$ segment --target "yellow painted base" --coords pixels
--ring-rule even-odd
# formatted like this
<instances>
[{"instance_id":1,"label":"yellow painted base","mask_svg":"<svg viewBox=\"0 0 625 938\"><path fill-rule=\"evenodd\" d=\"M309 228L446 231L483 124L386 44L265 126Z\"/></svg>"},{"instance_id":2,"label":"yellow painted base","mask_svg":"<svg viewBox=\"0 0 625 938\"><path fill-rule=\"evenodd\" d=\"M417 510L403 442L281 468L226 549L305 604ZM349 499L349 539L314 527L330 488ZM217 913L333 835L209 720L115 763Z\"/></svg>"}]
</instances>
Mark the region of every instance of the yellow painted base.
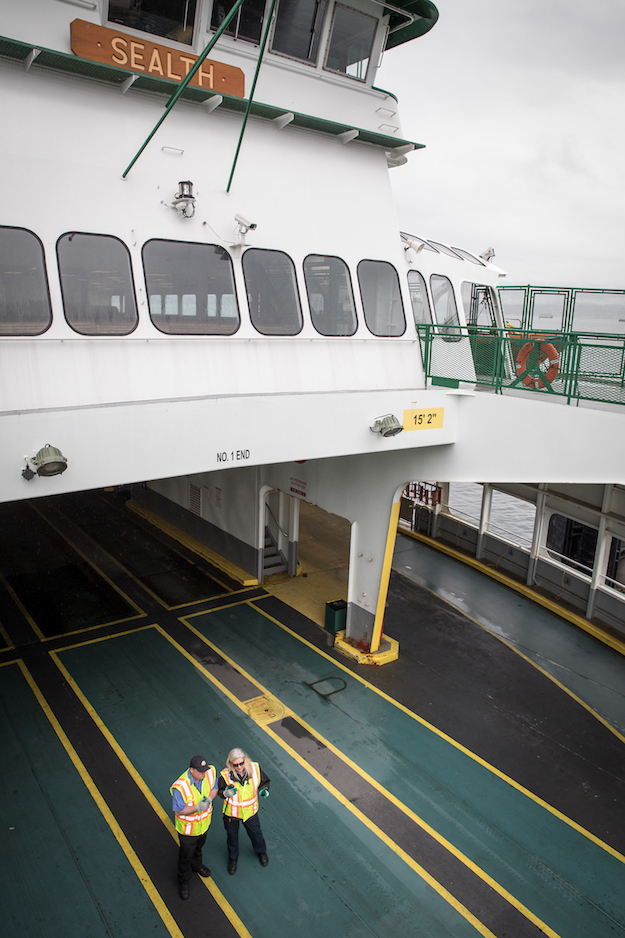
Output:
<instances>
[{"instance_id":1,"label":"yellow painted base","mask_svg":"<svg viewBox=\"0 0 625 938\"><path fill-rule=\"evenodd\" d=\"M244 587L258 586L258 579L252 576L225 559L200 542L185 533L150 510L144 507L133 498L126 502L127 507L175 540L205 559L212 565L226 574L232 579L238 581Z\"/></svg>"},{"instance_id":2,"label":"yellow painted base","mask_svg":"<svg viewBox=\"0 0 625 938\"><path fill-rule=\"evenodd\" d=\"M364 652L345 641L345 631L341 631L336 634L334 647L347 656L359 664L382 666L398 659L399 655L399 643L395 640L386 635L382 636L379 651L372 653Z\"/></svg>"}]
</instances>

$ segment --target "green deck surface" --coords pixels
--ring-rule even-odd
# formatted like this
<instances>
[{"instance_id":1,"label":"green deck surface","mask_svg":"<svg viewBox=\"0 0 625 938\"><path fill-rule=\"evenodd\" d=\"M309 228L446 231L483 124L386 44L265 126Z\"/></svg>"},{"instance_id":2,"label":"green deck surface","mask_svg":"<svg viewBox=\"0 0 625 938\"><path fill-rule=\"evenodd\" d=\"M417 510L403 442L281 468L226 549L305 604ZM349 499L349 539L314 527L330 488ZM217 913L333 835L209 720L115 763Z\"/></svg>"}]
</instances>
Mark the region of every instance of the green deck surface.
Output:
<instances>
[{"instance_id":1,"label":"green deck surface","mask_svg":"<svg viewBox=\"0 0 625 938\"><path fill-rule=\"evenodd\" d=\"M220 769L230 748L238 744L250 752L272 779L271 797L261 806L262 827L267 840L270 865L262 869L243 832L241 838L241 853L236 877L228 876L224 829L217 811L203 854L211 868L214 880L255 938L274 938L279 930L327 938L334 935L363 938L401 932L418 911L419 934L426 938L475 936L476 930L412 869L219 690L159 633L148 630L61 652L60 659L132 763L146 785L169 813L172 807L168 788L196 751L203 754ZM245 606L242 611L250 622L258 615Z\"/></svg>"},{"instance_id":2,"label":"green deck surface","mask_svg":"<svg viewBox=\"0 0 625 938\"><path fill-rule=\"evenodd\" d=\"M254 609L239 606L194 617L191 624L316 730L482 868L562 938L625 934L624 863L530 798L379 695ZM346 681L346 689L325 700L307 685L336 675Z\"/></svg>"},{"instance_id":3,"label":"green deck surface","mask_svg":"<svg viewBox=\"0 0 625 938\"><path fill-rule=\"evenodd\" d=\"M169 934L126 857L52 727L17 664L0 668L0 773L2 796L0 803L0 929L4 938L17 938L29 934L51 938L136 938L137 934L165 938Z\"/></svg>"}]
</instances>

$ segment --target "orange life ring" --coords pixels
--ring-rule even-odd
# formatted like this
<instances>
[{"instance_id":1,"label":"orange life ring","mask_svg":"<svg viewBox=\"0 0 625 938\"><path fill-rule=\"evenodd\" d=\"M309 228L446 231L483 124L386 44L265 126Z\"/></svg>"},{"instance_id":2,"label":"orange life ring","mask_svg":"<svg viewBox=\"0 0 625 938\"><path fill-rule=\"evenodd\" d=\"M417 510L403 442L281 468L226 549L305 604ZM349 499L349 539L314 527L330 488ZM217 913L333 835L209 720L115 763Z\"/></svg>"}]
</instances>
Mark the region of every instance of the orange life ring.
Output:
<instances>
[{"instance_id":1,"label":"orange life ring","mask_svg":"<svg viewBox=\"0 0 625 938\"><path fill-rule=\"evenodd\" d=\"M545 373L545 379L550 385L557 375L559 370L559 357L556 347L550 343L541 343L538 352L538 366L546 362L548 367ZM517 356L516 363L516 370L518 375L523 374L527 369L527 361L531 352L532 352L534 343L528 342L522 346ZM539 389L545 388L545 382L540 378L526 373L521 382L527 386Z\"/></svg>"}]
</instances>

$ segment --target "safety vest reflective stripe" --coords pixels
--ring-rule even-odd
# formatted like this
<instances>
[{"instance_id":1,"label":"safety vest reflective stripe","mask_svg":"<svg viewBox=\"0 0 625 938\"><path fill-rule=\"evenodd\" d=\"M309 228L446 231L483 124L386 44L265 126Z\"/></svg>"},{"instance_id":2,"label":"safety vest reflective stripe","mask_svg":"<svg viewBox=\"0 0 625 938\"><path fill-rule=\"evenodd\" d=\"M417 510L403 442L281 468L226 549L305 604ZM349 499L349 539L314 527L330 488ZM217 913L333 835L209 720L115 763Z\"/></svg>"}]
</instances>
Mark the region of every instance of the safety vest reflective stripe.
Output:
<instances>
[{"instance_id":1,"label":"safety vest reflective stripe","mask_svg":"<svg viewBox=\"0 0 625 938\"><path fill-rule=\"evenodd\" d=\"M234 796L225 798L224 812L234 818L241 818L244 809L251 808L250 816L258 812L258 788L260 781L260 772L258 763L252 763L252 768L251 781L253 788L253 793L251 798L241 798L241 792L237 786ZM228 770L224 769L221 774L228 786L231 785Z\"/></svg>"},{"instance_id":2,"label":"safety vest reflective stripe","mask_svg":"<svg viewBox=\"0 0 625 938\"><path fill-rule=\"evenodd\" d=\"M208 793L215 787L216 775L214 767L209 767L202 783L203 792L198 791L197 787L190 783L186 774L180 778L172 785L171 790L177 789L182 796L187 807L197 804L202 800L206 791L205 784L208 783ZM176 828L182 834L194 836L204 832L207 826L206 821L210 822L212 811L212 802L209 802L207 809L201 812L190 815L175 814Z\"/></svg>"}]
</instances>

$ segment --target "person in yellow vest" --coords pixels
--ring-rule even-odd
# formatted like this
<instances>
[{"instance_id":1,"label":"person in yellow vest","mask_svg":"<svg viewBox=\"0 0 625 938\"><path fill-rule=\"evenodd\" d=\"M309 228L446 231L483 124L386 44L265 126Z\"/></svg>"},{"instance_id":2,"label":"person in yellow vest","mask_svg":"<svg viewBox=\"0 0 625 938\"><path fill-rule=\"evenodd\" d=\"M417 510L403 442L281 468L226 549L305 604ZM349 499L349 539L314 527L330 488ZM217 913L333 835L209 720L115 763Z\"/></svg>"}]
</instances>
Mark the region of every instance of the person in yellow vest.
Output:
<instances>
[{"instance_id":1,"label":"person in yellow vest","mask_svg":"<svg viewBox=\"0 0 625 938\"><path fill-rule=\"evenodd\" d=\"M192 872L196 872L203 877L210 877L210 869L203 864L202 851L212 816L212 803L218 792L215 767L208 764L203 756L197 755L190 760L190 768L174 782L170 789L176 828L180 842L178 868L179 894L182 899L188 899Z\"/></svg>"},{"instance_id":2,"label":"person in yellow vest","mask_svg":"<svg viewBox=\"0 0 625 938\"><path fill-rule=\"evenodd\" d=\"M259 808L259 796L268 797L270 781L257 763L251 761L248 755L240 748L235 748L229 753L226 766L220 774L218 782L219 795L224 799L223 818L227 835L228 857L228 871L232 876L236 872L239 853L239 826L242 822L262 865L266 867L269 863L265 841L261 828L258 814Z\"/></svg>"}]
</instances>

